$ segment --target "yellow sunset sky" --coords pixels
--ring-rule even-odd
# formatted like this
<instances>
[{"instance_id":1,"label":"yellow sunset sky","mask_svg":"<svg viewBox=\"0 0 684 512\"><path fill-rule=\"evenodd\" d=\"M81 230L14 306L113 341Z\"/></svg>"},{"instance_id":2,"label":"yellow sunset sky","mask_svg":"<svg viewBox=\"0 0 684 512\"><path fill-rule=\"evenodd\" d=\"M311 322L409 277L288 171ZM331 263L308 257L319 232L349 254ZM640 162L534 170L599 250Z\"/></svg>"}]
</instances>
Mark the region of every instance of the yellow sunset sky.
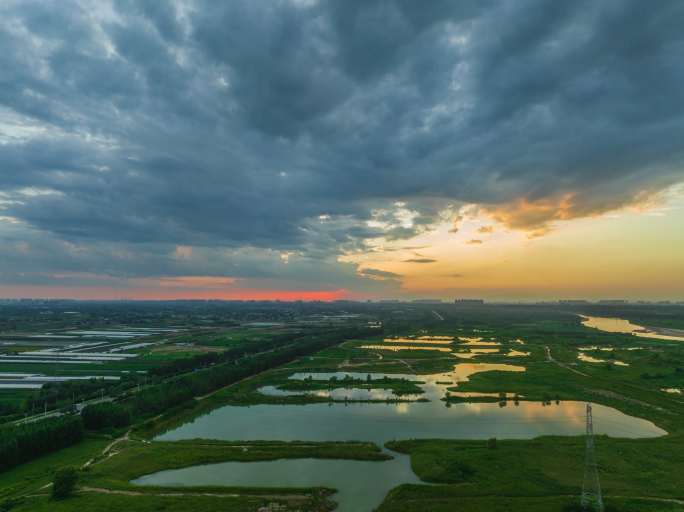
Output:
<instances>
[{"instance_id":1,"label":"yellow sunset sky","mask_svg":"<svg viewBox=\"0 0 684 512\"><path fill-rule=\"evenodd\" d=\"M508 299L538 299L563 297L657 299L680 299L684 288L684 187L673 187L653 203L582 218L555 222L544 234L509 228L493 219L474 205L462 207L456 217L464 217L455 225L448 217L433 229L409 240L391 241L377 239L370 241L366 252L344 255L341 260L359 263L361 268L372 268L400 275L403 292L413 296L449 298L456 296Z\"/></svg>"}]
</instances>

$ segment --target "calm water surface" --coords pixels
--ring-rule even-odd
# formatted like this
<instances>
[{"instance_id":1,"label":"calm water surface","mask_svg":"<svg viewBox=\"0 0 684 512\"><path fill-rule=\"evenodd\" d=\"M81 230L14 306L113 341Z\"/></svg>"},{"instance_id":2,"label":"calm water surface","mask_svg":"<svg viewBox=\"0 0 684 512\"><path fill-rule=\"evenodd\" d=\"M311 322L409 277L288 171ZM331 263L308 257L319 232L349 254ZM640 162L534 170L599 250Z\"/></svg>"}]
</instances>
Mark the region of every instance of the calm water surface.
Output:
<instances>
[{"instance_id":1,"label":"calm water surface","mask_svg":"<svg viewBox=\"0 0 684 512\"><path fill-rule=\"evenodd\" d=\"M661 334L650 330L642 326L634 324L627 320L619 318L599 317L580 315L583 319L582 323L584 326L598 329L607 332L632 334L638 337L659 339L673 341L684 341L684 336Z\"/></svg>"},{"instance_id":2,"label":"calm water surface","mask_svg":"<svg viewBox=\"0 0 684 512\"><path fill-rule=\"evenodd\" d=\"M298 405L259 405L247 407L223 407L158 437L158 440L170 441L198 438L233 440L373 441L381 446L388 441L398 439L423 438L486 439L490 437L523 439L544 435L578 435L584 432L585 403L571 401L545 406L540 403L521 401L517 407L510 401L504 408L495 403L459 403L446 407L444 402L407 402L395 404L341 403ZM649 421L628 416L612 408L594 405L595 433L624 437L654 437L666 433Z\"/></svg>"},{"instance_id":3,"label":"calm water surface","mask_svg":"<svg viewBox=\"0 0 684 512\"><path fill-rule=\"evenodd\" d=\"M340 504L335 512L368 512L380 504L390 489L404 483L421 483L410 468L410 457L405 455L397 455L395 459L381 462L313 459L297 459L242 463L232 462L199 466L175 470L164 471L136 479L133 483L147 485L179 486L206 485L239 486L303 487L324 486L339 489L333 498Z\"/></svg>"},{"instance_id":4,"label":"calm water surface","mask_svg":"<svg viewBox=\"0 0 684 512\"><path fill-rule=\"evenodd\" d=\"M430 402L380 403L322 403L303 405L258 405L246 407L228 406L219 408L162 435L156 439L168 441L197 438L236 440L372 441L381 446L389 440L417 438L486 439L491 437L523 439L544 435L582 435L585 427L585 403L570 401L545 406L535 402L506 402L503 407L496 403L463 403L447 405L440 400L448 387L467 380L473 374L484 371L525 371L524 367L504 364L462 363L455 366L452 372L428 375L370 373L370 379L403 378L419 382ZM134 483L152 485L300 486L329 486L340 490L333 498L339 503L338 512L368 512L380 504L388 491L401 483L419 482L410 468L410 457L393 453L394 460L382 462L303 459L246 463L232 462L165 471L141 477ZM626 437L655 437L667 433L649 421L629 416L611 408L595 404L593 409L595 433ZM289 378L327 381L332 377L341 380L347 376L365 380L369 374L349 372L323 373L299 372ZM350 394L352 388L339 390Z\"/></svg>"},{"instance_id":5,"label":"calm water surface","mask_svg":"<svg viewBox=\"0 0 684 512\"><path fill-rule=\"evenodd\" d=\"M369 401L384 400L394 400L398 399L405 400L417 400L421 398L421 394L409 394L397 395L389 389L380 389L376 388L370 389L357 387L347 388L337 388L330 390L314 390L310 391L296 390L284 390L274 386L265 386L258 389L259 393L269 396L301 396L306 395L318 397L329 398L336 401L353 400Z\"/></svg>"}]
</instances>

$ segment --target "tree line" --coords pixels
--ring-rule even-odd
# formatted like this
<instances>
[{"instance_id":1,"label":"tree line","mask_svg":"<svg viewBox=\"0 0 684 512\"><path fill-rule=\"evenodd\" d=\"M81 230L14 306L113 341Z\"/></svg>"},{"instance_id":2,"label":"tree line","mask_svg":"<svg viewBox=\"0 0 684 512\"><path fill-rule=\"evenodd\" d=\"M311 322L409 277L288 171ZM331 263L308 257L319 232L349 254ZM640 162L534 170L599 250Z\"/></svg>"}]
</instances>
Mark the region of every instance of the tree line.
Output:
<instances>
[{"instance_id":1,"label":"tree line","mask_svg":"<svg viewBox=\"0 0 684 512\"><path fill-rule=\"evenodd\" d=\"M297 358L337 344L345 340L370 335L377 335L377 330L373 331L363 328L345 328L323 333L301 336L288 345L265 352L263 350L273 347L270 341L261 345L262 352L255 354L246 354L239 358L180 375L157 385L148 387L131 398L130 404L133 416L157 414L190 401L195 397L209 393L248 377L289 362ZM275 342L275 346L283 344L281 340Z\"/></svg>"},{"instance_id":2,"label":"tree line","mask_svg":"<svg viewBox=\"0 0 684 512\"><path fill-rule=\"evenodd\" d=\"M151 375L163 376L166 377L227 362L234 361L247 355L266 351L278 348L302 338L305 336L300 332L292 332L281 334L269 339L254 341L250 343L245 343L239 346L226 349L220 352L213 352L201 354L186 358L174 360L165 365L149 370Z\"/></svg>"},{"instance_id":3,"label":"tree line","mask_svg":"<svg viewBox=\"0 0 684 512\"><path fill-rule=\"evenodd\" d=\"M80 441L83 436L83 423L79 415L71 415L54 418L49 418L19 425L0 427L0 472L43 455L74 444Z\"/></svg>"},{"instance_id":4,"label":"tree line","mask_svg":"<svg viewBox=\"0 0 684 512\"><path fill-rule=\"evenodd\" d=\"M67 415L14 426L0 427L0 472L48 453L73 444L81 440L84 429L97 430L109 428L122 428L137 420L192 403L194 398L214 391L248 377L292 361L304 355L311 354L349 339L378 334L377 330L361 328L346 328L307 335L294 339L287 339L292 343L273 349L270 341L261 345L262 351L256 354L246 351L240 357L197 369L173 376L160 383L151 385L117 403L103 403L90 405L84 408L81 415ZM275 342L282 345L283 338ZM202 359L199 364L206 364L206 360Z\"/></svg>"},{"instance_id":5,"label":"tree line","mask_svg":"<svg viewBox=\"0 0 684 512\"><path fill-rule=\"evenodd\" d=\"M86 428L95 430L124 427L133 421L173 409L181 408L193 402L194 398L214 391L248 377L289 362L303 355L310 354L348 339L378 333L364 328L346 328L317 334L279 337L260 344L259 353L253 354L253 348L230 349L229 354L208 354L180 361L165 368L161 373L172 372L173 376L160 383L149 386L119 403L98 404L87 406L83 411L83 418ZM173 375L182 369L186 372Z\"/></svg>"}]
</instances>

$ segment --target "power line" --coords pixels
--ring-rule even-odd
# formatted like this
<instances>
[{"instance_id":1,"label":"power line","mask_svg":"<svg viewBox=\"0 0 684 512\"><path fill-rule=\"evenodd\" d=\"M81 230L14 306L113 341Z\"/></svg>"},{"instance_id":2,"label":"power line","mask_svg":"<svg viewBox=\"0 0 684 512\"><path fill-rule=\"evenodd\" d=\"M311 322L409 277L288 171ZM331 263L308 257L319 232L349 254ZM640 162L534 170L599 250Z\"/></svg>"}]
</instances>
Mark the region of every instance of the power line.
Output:
<instances>
[{"instance_id":1,"label":"power line","mask_svg":"<svg viewBox=\"0 0 684 512\"><path fill-rule=\"evenodd\" d=\"M603 512L604 508L595 454L592 409L591 404L587 404L586 421L586 446L584 476L581 500L582 509L586 511L597 512Z\"/></svg>"}]
</instances>

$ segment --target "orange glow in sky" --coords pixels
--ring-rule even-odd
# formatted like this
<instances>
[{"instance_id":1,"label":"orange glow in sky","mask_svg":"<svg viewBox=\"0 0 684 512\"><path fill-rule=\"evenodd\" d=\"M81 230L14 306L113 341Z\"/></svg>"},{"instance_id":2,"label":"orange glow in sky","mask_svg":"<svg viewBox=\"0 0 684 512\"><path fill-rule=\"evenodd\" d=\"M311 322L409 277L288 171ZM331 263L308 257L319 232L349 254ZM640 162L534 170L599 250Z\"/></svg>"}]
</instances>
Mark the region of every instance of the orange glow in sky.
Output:
<instances>
[{"instance_id":1,"label":"orange glow in sky","mask_svg":"<svg viewBox=\"0 0 684 512\"><path fill-rule=\"evenodd\" d=\"M183 290L179 288L174 289L166 288L122 288L86 286L22 286L18 287L8 286L1 287L3 297L11 298L15 297L66 298L89 300L122 300L126 299L147 300L253 300L267 301L271 300L294 301L298 300L309 301L330 301L345 298L348 294L347 290L342 289L334 290L287 290L236 288L214 289L210 290L202 289Z\"/></svg>"}]
</instances>

